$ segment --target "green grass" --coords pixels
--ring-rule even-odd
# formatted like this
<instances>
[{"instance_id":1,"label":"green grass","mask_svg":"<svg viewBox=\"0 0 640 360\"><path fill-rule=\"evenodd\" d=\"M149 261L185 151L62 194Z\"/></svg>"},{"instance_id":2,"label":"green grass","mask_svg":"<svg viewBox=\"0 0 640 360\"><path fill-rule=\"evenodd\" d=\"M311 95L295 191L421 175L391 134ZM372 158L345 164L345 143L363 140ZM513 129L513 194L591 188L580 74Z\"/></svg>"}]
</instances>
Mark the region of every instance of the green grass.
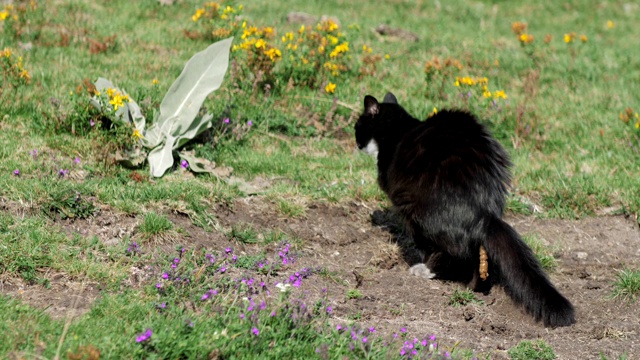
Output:
<instances>
[{"instance_id":1,"label":"green grass","mask_svg":"<svg viewBox=\"0 0 640 360\"><path fill-rule=\"evenodd\" d=\"M390 57L381 61L373 76L344 75L324 80L337 83L335 94L325 94L323 86L285 88L289 79L278 79L269 93L241 82L244 78L231 70L222 86L204 104L217 120L228 117L239 124L251 120L254 126L240 138L208 136L191 145L197 156L233 169L233 175L250 183L261 177L267 184L261 192L285 218L306 217L306 204L313 201L387 203L376 183L375 160L354 151L352 122L362 106L362 94L381 96L392 90L410 113L424 119L434 108L463 107L479 114L513 159L513 194L508 200L508 211L530 215L535 207L543 210L535 216L580 219L612 205L632 214L640 211L639 138L632 119L626 125L618 116L628 108L639 111L640 61L636 55L640 40L635 34L635 19L617 5L594 7L592 1L578 0L560 7L550 3L446 1L437 6L430 2L254 1L245 4L244 17L250 24L274 26L279 37L300 27L284 21L289 10L337 16L350 41L350 53L357 60L364 44ZM186 0L165 7L154 1L112 1L104 4L81 0L39 3L40 12L31 16L29 30L20 39L13 38L1 23L0 37L3 47L11 47L32 76L31 84L15 89L8 86L0 96L0 201L8 209L0 214L0 275L19 278L28 283L48 285L47 271L61 271L75 279L97 281L105 292L89 313L71 324L60 354L81 353L80 346L99 345L103 357L242 357L242 346L260 351L280 351L279 358L316 356L316 347L330 356L384 356L386 350L372 345L371 350L353 355L342 335L328 330L321 319L291 326L283 316L264 323L287 330L256 338L247 323L235 322L241 307L230 292L220 305L225 315L199 309L172 307L163 312L155 308L163 299L172 304L197 303L205 289L201 283L159 294L152 283L121 291L132 267L159 266L157 257L127 253L125 248L106 248L97 237L64 232L59 221L90 219L100 210L140 218L139 236L175 242L179 230L161 213L167 209L188 215L194 224L208 231L219 231L216 206L230 206L243 190L211 175L187 176L177 170L160 179L148 179L148 165L134 171L113 164L115 135L87 127L87 121L74 113L76 97L71 95L85 79L108 78L139 102L151 122L157 105L187 60L210 43L185 37L184 29L195 29L191 16L204 1ZM63 323L22 303L0 296L0 330L8 336L0 345L0 354L55 356ZM299 244L305 239L289 238L279 230L258 230L238 223L231 231L236 242L269 248L286 241ZM509 96L493 107L476 93L473 102L459 96L468 90L453 86L455 76L488 77L491 91L502 89ZM435 57L458 59L465 68L445 79L445 86L427 82L423 66ZM419 42L383 41L369 29L383 23L417 32ZM613 297L635 299L638 293L637 271L621 271ZM255 266L269 255L266 251L255 255L238 254L234 268L265 275ZM535 40L531 49L523 48L510 28L514 21L524 21ZM525 237L547 271L556 267L552 252L533 238ZM155 333L149 345L135 344L135 337L150 326ZM589 41L565 44L561 38L568 32L587 35ZM92 52L90 47L115 34L114 44L103 52ZM185 274L198 273L193 261L185 267ZM23 50L17 42L32 42L31 50ZM363 296L353 288L346 297ZM543 42L546 33L554 37L548 45ZM335 277L324 269L319 276ZM270 346L286 341L290 347ZM39 341L47 344L41 355Z\"/></svg>"},{"instance_id":2,"label":"green grass","mask_svg":"<svg viewBox=\"0 0 640 360\"><path fill-rule=\"evenodd\" d=\"M524 241L532 250L534 254L540 263L543 269L547 271L553 271L557 266L557 260L554 258L552 248L545 245L536 235L528 234L523 236Z\"/></svg>"},{"instance_id":3,"label":"green grass","mask_svg":"<svg viewBox=\"0 0 640 360\"><path fill-rule=\"evenodd\" d=\"M150 237L166 233L174 228L173 224L166 216L158 214L154 212L150 212L144 215L143 220L138 229L144 237Z\"/></svg>"},{"instance_id":4,"label":"green grass","mask_svg":"<svg viewBox=\"0 0 640 360\"><path fill-rule=\"evenodd\" d=\"M357 289L349 289L348 291L347 289L346 298L349 299L358 299L362 298L363 295L361 291Z\"/></svg>"},{"instance_id":5,"label":"green grass","mask_svg":"<svg viewBox=\"0 0 640 360\"><path fill-rule=\"evenodd\" d=\"M631 302L635 302L640 294L640 270L625 269L618 272L617 277L613 285L614 289L611 297L615 299L620 299L625 300Z\"/></svg>"},{"instance_id":6,"label":"green grass","mask_svg":"<svg viewBox=\"0 0 640 360\"><path fill-rule=\"evenodd\" d=\"M535 342L525 340L520 342L519 344L512 348L508 352L509 356L514 360L552 360L557 358L554 352L552 347L545 343L544 340L539 340Z\"/></svg>"},{"instance_id":7,"label":"green grass","mask_svg":"<svg viewBox=\"0 0 640 360\"><path fill-rule=\"evenodd\" d=\"M480 305L485 302L479 299L478 299L476 295L472 291L468 289L462 290L456 289L449 299L448 304L451 306L456 307L465 306L472 303Z\"/></svg>"}]
</instances>

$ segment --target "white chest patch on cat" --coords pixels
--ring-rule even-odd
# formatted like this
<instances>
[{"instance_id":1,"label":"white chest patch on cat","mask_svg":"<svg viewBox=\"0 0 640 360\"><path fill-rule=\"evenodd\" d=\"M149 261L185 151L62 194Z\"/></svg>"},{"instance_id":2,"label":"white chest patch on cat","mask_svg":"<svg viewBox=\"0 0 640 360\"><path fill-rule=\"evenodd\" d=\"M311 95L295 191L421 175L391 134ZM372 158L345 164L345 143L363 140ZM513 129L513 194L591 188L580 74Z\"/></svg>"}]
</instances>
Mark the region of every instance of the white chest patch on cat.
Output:
<instances>
[{"instance_id":1,"label":"white chest patch on cat","mask_svg":"<svg viewBox=\"0 0 640 360\"><path fill-rule=\"evenodd\" d=\"M378 151L378 146L376 141L372 138L367 145L367 146L362 149L365 153L377 159L379 150Z\"/></svg>"}]
</instances>

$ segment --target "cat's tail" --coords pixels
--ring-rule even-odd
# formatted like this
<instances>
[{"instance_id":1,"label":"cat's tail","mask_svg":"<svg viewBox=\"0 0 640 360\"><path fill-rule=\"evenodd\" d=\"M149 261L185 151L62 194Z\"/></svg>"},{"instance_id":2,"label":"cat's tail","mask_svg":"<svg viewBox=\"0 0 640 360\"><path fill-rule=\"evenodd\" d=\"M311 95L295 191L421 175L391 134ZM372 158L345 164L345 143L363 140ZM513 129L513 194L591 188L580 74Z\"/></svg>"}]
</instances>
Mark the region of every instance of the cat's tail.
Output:
<instances>
[{"instance_id":1,"label":"cat's tail","mask_svg":"<svg viewBox=\"0 0 640 360\"><path fill-rule=\"evenodd\" d=\"M492 218L489 222L487 237L482 241L490 261L498 268L501 282L506 292L516 304L523 304L525 309L538 321L542 320L545 326L549 327L568 326L575 323L574 307L549 281L532 251L509 224L498 218Z\"/></svg>"}]
</instances>

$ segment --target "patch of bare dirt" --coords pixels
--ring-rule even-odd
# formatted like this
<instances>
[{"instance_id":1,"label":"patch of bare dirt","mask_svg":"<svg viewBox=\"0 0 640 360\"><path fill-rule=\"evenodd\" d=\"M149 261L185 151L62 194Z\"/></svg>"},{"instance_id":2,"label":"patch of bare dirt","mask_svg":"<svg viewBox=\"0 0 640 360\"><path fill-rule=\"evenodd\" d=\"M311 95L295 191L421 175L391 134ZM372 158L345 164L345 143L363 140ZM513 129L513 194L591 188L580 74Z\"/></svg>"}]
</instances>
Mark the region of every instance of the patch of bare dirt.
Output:
<instances>
[{"instance_id":1,"label":"patch of bare dirt","mask_svg":"<svg viewBox=\"0 0 640 360\"><path fill-rule=\"evenodd\" d=\"M632 219L620 215L576 220L539 219L533 217L507 217L507 221L522 234L533 234L555 250L558 267L550 276L553 282L576 306L577 324L569 328L546 329L512 303L501 288L495 286L488 295L476 294L484 303L455 308L447 305L451 294L463 285L437 280L427 280L409 275L408 268L417 258L410 241L397 230L381 226L380 211L365 204L354 203L338 205L311 204L304 218L296 219L285 218L275 213L273 205L260 198L246 198L236 202L234 208L220 214L222 224L229 225L239 221L266 228L277 228L304 240L303 252L306 256L300 259L299 266L323 266L337 276L320 280L316 286L326 286L333 302L336 322L345 321L355 315L367 324L376 326L381 332L396 332L405 325L416 337L436 333L442 344L460 342L459 347L472 349L479 353L491 353L496 358L504 358L508 349L523 340L542 339L552 346L560 359L600 359L600 353L612 359L626 353L628 359L640 357L640 305L609 299L618 271L626 267L634 269L640 267L640 231ZM346 299L346 290L358 287L363 296L359 299Z\"/></svg>"},{"instance_id":2,"label":"patch of bare dirt","mask_svg":"<svg viewBox=\"0 0 640 360\"><path fill-rule=\"evenodd\" d=\"M92 282L81 281L70 279L65 273L46 273L41 276L49 281L49 286L28 284L20 278L14 277L2 277L0 280L0 293L8 295L20 300L42 310L53 318L62 319L67 317L74 318L86 313L99 295L99 284Z\"/></svg>"}]
</instances>

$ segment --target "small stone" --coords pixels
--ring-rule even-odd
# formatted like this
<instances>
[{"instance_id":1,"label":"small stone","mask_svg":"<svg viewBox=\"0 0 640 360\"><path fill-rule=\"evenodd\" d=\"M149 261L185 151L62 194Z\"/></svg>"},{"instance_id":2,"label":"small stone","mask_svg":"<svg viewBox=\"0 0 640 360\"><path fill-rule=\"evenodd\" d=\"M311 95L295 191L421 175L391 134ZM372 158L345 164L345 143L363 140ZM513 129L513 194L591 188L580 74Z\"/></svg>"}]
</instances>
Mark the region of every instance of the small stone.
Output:
<instances>
[{"instance_id":1,"label":"small stone","mask_svg":"<svg viewBox=\"0 0 640 360\"><path fill-rule=\"evenodd\" d=\"M577 258L583 260L587 258L588 256L589 255L585 252L576 252L576 254L575 254Z\"/></svg>"}]
</instances>

